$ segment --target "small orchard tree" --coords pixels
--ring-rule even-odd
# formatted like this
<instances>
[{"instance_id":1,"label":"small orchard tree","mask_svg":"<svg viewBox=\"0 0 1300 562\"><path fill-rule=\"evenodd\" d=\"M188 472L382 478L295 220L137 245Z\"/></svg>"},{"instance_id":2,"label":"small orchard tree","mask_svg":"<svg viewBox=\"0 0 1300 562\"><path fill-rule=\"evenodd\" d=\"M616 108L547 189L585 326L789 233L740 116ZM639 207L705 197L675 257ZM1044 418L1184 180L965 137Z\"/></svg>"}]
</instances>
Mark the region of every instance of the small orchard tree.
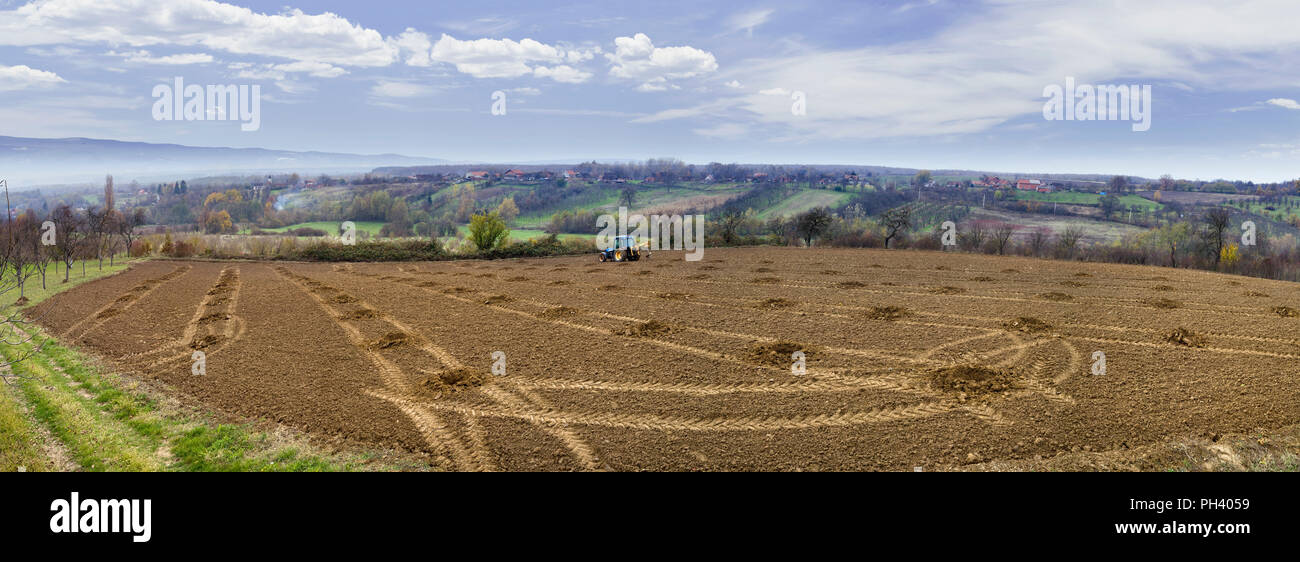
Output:
<instances>
[{"instance_id":1,"label":"small orchard tree","mask_svg":"<svg viewBox=\"0 0 1300 562\"><path fill-rule=\"evenodd\" d=\"M797 215L795 219L796 227L796 231L805 242L806 246L811 247L814 239L824 234L830 227L832 220L829 210L824 207L818 207Z\"/></svg>"},{"instance_id":2,"label":"small orchard tree","mask_svg":"<svg viewBox=\"0 0 1300 562\"><path fill-rule=\"evenodd\" d=\"M908 230L913 226L912 215L912 208L907 205L884 211L880 217L880 224L885 230L884 246L888 250L890 242L900 234Z\"/></svg>"},{"instance_id":3,"label":"small orchard tree","mask_svg":"<svg viewBox=\"0 0 1300 562\"><path fill-rule=\"evenodd\" d=\"M497 212L475 214L471 217L469 227L469 238L481 252L493 249L505 244L510 232L505 223Z\"/></svg>"}]
</instances>

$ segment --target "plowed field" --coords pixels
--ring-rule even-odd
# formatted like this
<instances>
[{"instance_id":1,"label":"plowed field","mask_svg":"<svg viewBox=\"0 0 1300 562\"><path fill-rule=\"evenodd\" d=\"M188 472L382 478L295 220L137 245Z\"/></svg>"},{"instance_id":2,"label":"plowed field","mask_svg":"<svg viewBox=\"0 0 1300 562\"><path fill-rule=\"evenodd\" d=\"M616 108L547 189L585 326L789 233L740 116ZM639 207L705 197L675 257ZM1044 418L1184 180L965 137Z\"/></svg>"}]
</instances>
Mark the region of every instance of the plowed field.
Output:
<instances>
[{"instance_id":1,"label":"plowed field","mask_svg":"<svg viewBox=\"0 0 1300 562\"><path fill-rule=\"evenodd\" d=\"M1184 270L919 252L768 249L709 249L700 263L666 251L640 263L600 264L593 257L388 264L336 264L152 261L59 295L33 313L57 337L103 357L122 371L164 383L180 396L220 411L282 423L308 432L423 452L453 470L817 470L944 470L975 462L1043 458L1079 450L1114 452L1189 436L1279 428L1300 421L1300 285ZM206 375L190 372L196 349L206 355ZM792 370L794 351L804 352L805 372Z\"/></svg>"}]
</instances>

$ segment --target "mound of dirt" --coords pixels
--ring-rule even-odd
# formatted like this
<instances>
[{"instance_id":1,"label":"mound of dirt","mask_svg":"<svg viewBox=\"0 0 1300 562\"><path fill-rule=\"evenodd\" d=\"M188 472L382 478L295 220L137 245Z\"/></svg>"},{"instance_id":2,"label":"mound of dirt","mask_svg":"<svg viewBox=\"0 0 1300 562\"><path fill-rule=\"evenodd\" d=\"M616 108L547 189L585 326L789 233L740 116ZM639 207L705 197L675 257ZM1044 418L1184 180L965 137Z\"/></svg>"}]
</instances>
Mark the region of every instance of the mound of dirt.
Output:
<instances>
[{"instance_id":1,"label":"mound of dirt","mask_svg":"<svg viewBox=\"0 0 1300 562\"><path fill-rule=\"evenodd\" d=\"M654 295L658 298L668 300L689 300L690 295L686 293L676 292L661 292Z\"/></svg>"},{"instance_id":2,"label":"mound of dirt","mask_svg":"<svg viewBox=\"0 0 1300 562\"><path fill-rule=\"evenodd\" d=\"M441 291L445 294L457 294L470 293L475 292L474 290L469 288L456 286L454 287L450 287Z\"/></svg>"},{"instance_id":3,"label":"mound of dirt","mask_svg":"<svg viewBox=\"0 0 1300 562\"><path fill-rule=\"evenodd\" d=\"M803 351L806 359L814 354L813 348L807 345L788 341L777 341L779 342L756 343L751 346L748 353L750 359L758 363L779 366L789 366L792 361L792 354L797 351Z\"/></svg>"},{"instance_id":4,"label":"mound of dirt","mask_svg":"<svg viewBox=\"0 0 1300 562\"><path fill-rule=\"evenodd\" d=\"M935 269L938 270L945 271L950 269L946 266L940 265L938 266L936 266Z\"/></svg>"},{"instance_id":5,"label":"mound of dirt","mask_svg":"<svg viewBox=\"0 0 1300 562\"><path fill-rule=\"evenodd\" d=\"M201 326L211 324L213 323L230 319L230 315L222 312L213 312L200 317L197 324Z\"/></svg>"},{"instance_id":6,"label":"mound of dirt","mask_svg":"<svg viewBox=\"0 0 1300 562\"><path fill-rule=\"evenodd\" d=\"M560 286L573 284L569 281L563 280L557 280L549 283L549 285L554 286Z\"/></svg>"},{"instance_id":7,"label":"mound of dirt","mask_svg":"<svg viewBox=\"0 0 1300 562\"><path fill-rule=\"evenodd\" d=\"M1075 277L1094 277L1090 274L1085 272L1079 272L1074 274Z\"/></svg>"},{"instance_id":8,"label":"mound of dirt","mask_svg":"<svg viewBox=\"0 0 1300 562\"><path fill-rule=\"evenodd\" d=\"M872 308L866 312L866 316L872 319L893 321L905 317L908 313L906 308L894 306L878 306Z\"/></svg>"},{"instance_id":9,"label":"mound of dirt","mask_svg":"<svg viewBox=\"0 0 1300 562\"><path fill-rule=\"evenodd\" d=\"M1276 306L1271 309L1271 312L1285 318L1294 317L1300 317L1300 312L1293 308L1286 306Z\"/></svg>"},{"instance_id":10,"label":"mound of dirt","mask_svg":"<svg viewBox=\"0 0 1300 562\"><path fill-rule=\"evenodd\" d=\"M1038 296L1046 300L1061 302L1073 300L1073 296L1065 293L1057 292L1040 293Z\"/></svg>"},{"instance_id":11,"label":"mound of dirt","mask_svg":"<svg viewBox=\"0 0 1300 562\"><path fill-rule=\"evenodd\" d=\"M607 285L603 285L598 288L598 290L609 291L615 291L623 289L620 285L609 284Z\"/></svg>"},{"instance_id":12,"label":"mound of dirt","mask_svg":"<svg viewBox=\"0 0 1300 562\"><path fill-rule=\"evenodd\" d=\"M1021 316L1003 323L1002 326L1009 330L1027 333L1041 333L1051 330L1052 326L1046 322L1036 318L1031 317Z\"/></svg>"},{"instance_id":13,"label":"mound of dirt","mask_svg":"<svg viewBox=\"0 0 1300 562\"><path fill-rule=\"evenodd\" d=\"M117 315L121 313L121 309L112 308L104 310L96 315L96 319L103 319L110 318Z\"/></svg>"},{"instance_id":14,"label":"mound of dirt","mask_svg":"<svg viewBox=\"0 0 1300 562\"><path fill-rule=\"evenodd\" d=\"M371 319L376 318L379 316L378 312L372 309L362 308L343 314L339 319L346 320Z\"/></svg>"},{"instance_id":15,"label":"mound of dirt","mask_svg":"<svg viewBox=\"0 0 1300 562\"><path fill-rule=\"evenodd\" d=\"M221 337L214 334L210 334L196 337L191 341L190 346L191 349L202 350L207 348L221 341Z\"/></svg>"},{"instance_id":16,"label":"mound of dirt","mask_svg":"<svg viewBox=\"0 0 1300 562\"><path fill-rule=\"evenodd\" d=\"M1009 268L1001 270L1002 273L1019 273L1021 272L1017 269L1012 268Z\"/></svg>"},{"instance_id":17,"label":"mound of dirt","mask_svg":"<svg viewBox=\"0 0 1300 562\"><path fill-rule=\"evenodd\" d=\"M756 307L763 309L778 309L787 308L796 304L794 301L782 298L769 298L758 303Z\"/></svg>"},{"instance_id":18,"label":"mound of dirt","mask_svg":"<svg viewBox=\"0 0 1300 562\"><path fill-rule=\"evenodd\" d=\"M14 306L22 306L27 304L31 301L25 296L22 296L13 303Z\"/></svg>"},{"instance_id":19,"label":"mound of dirt","mask_svg":"<svg viewBox=\"0 0 1300 562\"><path fill-rule=\"evenodd\" d=\"M629 324L626 328L616 333L627 336L645 338L654 338L666 335L672 332L671 327L656 320L651 320L646 322Z\"/></svg>"},{"instance_id":20,"label":"mound of dirt","mask_svg":"<svg viewBox=\"0 0 1300 562\"><path fill-rule=\"evenodd\" d=\"M423 281L415 284L418 287L434 287L439 286L439 283L434 281Z\"/></svg>"},{"instance_id":21,"label":"mound of dirt","mask_svg":"<svg viewBox=\"0 0 1300 562\"><path fill-rule=\"evenodd\" d=\"M1063 286L1077 288L1086 286L1086 284L1082 282L1070 280L1066 280L1059 283Z\"/></svg>"},{"instance_id":22,"label":"mound of dirt","mask_svg":"<svg viewBox=\"0 0 1300 562\"><path fill-rule=\"evenodd\" d=\"M428 393L438 396L479 387L486 383L490 379L488 374L477 370L461 367L462 368L449 369L438 371L431 374L420 383L420 387Z\"/></svg>"},{"instance_id":23,"label":"mound of dirt","mask_svg":"<svg viewBox=\"0 0 1300 562\"><path fill-rule=\"evenodd\" d=\"M354 303L358 301L355 297L345 294L341 294L329 299L333 302L339 304L345 304Z\"/></svg>"},{"instance_id":24,"label":"mound of dirt","mask_svg":"<svg viewBox=\"0 0 1300 562\"><path fill-rule=\"evenodd\" d=\"M574 316L580 314L579 310L574 308L562 306L550 308L538 314L538 316L545 318L558 318Z\"/></svg>"},{"instance_id":25,"label":"mound of dirt","mask_svg":"<svg viewBox=\"0 0 1300 562\"><path fill-rule=\"evenodd\" d=\"M966 292L966 290L962 288L949 286L942 286L931 289L930 292L936 294L961 294Z\"/></svg>"},{"instance_id":26,"label":"mound of dirt","mask_svg":"<svg viewBox=\"0 0 1300 562\"><path fill-rule=\"evenodd\" d=\"M505 303L513 301L513 298L508 295L500 294L495 295L491 295L485 300L483 304L488 305L493 305Z\"/></svg>"},{"instance_id":27,"label":"mound of dirt","mask_svg":"<svg viewBox=\"0 0 1300 562\"><path fill-rule=\"evenodd\" d=\"M1167 342L1179 345L1198 348L1204 346L1204 339L1187 328L1178 327L1166 335L1163 339Z\"/></svg>"},{"instance_id":28,"label":"mound of dirt","mask_svg":"<svg viewBox=\"0 0 1300 562\"><path fill-rule=\"evenodd\" d=\"M653 273L652 271L648 270L640 270L636 272L636 275L652 275Z\"/></svg>"},{"instance_id":29,"label":"mound of dirt","mask_svg":"<svg viewBox=\"0 0 1300 562\"><path fill-rule=\"evenodd\" d=\"M710 276L707 274L696 274L687 277L687 279L696 280L703 280L710 279Z\"/></svg>"},{"instance_id":30,"label":"mound of dirt","mask_svg":"<svg viewBox=\"0 0 1300 562\"><path fill-rule=\"evenodd\" d=\"M1168 309L1173 309L1178 308L1182 305L1178 301L1162 298L1158 298L1156 299L1150 299L1146 301L1147 304L1155 308Z\"/></svg>"},{"instance_id":31,"label":"mound of dirt","mask_svg":"<svg viewBox=\"0 0 1300 562\"><path fill-rule=\"evenodd\" d=\"M523 276L514 276L505 280L508 282L525 282L530 280L530 278Z\"/></svg>"},{"instance_id":32,"label":"mound of dirt","mask_svg":"<svg viewBox=\"0 0 1300 562\"><path fill-rule=\"evenodd\" d=\"M395 331L386 334L377 340L370 343L370 349L387 349L403 345L410 340L410 336L403 332Z\"/></svg>"},{"instance_id":33,"label":"mound of dirt","mask_svg":"<svg viewBox=\"0 0 1300 562\"><path fill-rule=\"evenodd\" d=\"M1269 297L1269 294L1257 291L1248 291L1243 294L1249 297Z\"/></svg>"},{"instance_id":34,"label":"mound of dirt","mask_svg":"<svg viewBox=\"0 0 1300 562\"><path fill-rule=\"evenodd\" d=\"M758 273L769 273L774 271L773 269L765 267L754 268L753 272Z\"/></svg>"},{"instance_id":35,"label":"mound of dirt","mask_svg":"<svg viewBox=\"0 0 1300 562\"><path fill-rule=\"evenodd\" d=\"M829 270L824 270L820 272L821 274L826 275L838 275L842 274L840 271L827 269Z\"/></svg>"},{"instance_id":36,"label":"mound of dirt","mask_svg":"<svg viewBox=\"0 0 1300 562\"><path fill-rule=\"evenodd\" d=\"M720 269L716 266L710 265L704 265L699 268L699 269L704 270L715 270Z\"/></svg>"},{"instance_id":37,"label":"mound of dirt","mask_svg":"<svg viewBox=\"0 0 1300 562\"><path fill-rule=\"evenodd\" d=\"M971 281L976 282L991 282L995 280L990 277L984 276L978 276L971 279Z\"/></svg>"},{"instance_id":38,"label":"mound of dirt","mask_svg":"<svg viewBox=\"0 0 1300 562\"><path fill-rule=\"evenodd\" d=\"M1004 392L1012 388L1015 377L1010 371L974 365L954 365L933 370L928 373L929 381L934 389L944 392L963 393L967 395L979 395Z\"/></svg>"},{"instance_id":39,"label":"mound of dirt","mask_svg":"<svg viewBox=\"0 0 1300 562\"><path fill-rule=\"evenodd\" d=\"M751 282L757 284L772 284L779 283L782 279L775 277L762 277L758 278L754 278Z\"/></svg>"},{"instance_id":40,"label":"mound of dirt","mask_svg":"<svg viewBox=\"0 0 1300 562\"><path fill-rule=\"evenodd\" d=\"M856 288L866 287L868 285L866 283L859 281L846 281L844 282L837 283L838 287L847 289Z\"/></svg>"},{"instance_id":41,"label":"mound of dirt","mask_svg":"<svg viewBox=\"0 0 1300 562\"><path fill-rule=\"evenodd\" d=\"M1164 292L1175 291L1175 287L1167 285L1160 285L1152 286L1151 290L1156 291L1160 291Z\"/></svg>"}]
</instances>

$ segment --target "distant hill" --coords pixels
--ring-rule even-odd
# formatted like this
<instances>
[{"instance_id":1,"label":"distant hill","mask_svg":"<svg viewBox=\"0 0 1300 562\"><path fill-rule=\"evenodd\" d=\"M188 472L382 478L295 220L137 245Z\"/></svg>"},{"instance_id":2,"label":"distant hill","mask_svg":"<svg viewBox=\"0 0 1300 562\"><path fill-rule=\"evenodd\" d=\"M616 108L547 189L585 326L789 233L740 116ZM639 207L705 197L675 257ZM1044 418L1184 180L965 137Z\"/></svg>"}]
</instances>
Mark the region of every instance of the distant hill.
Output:
<instances>
[{"instance_id":1,"label":"distant hill","mask_svg":"<svg viewBox=\"0 0 1300 562\"><path fill-rule=\"evenodd\" d=\"M362 172L382 166L434 165L448 162L441 159L389 154L366 155L322 152L304 152L255 148L205 147L83 138L43 139L0 136L0 179L7 179L13 187L43 183L75 183L102 180L105 174L113 174L124 180L137 178L144 180L157 176L242 173L301 172Z\"/></svg>"}]
</instances>

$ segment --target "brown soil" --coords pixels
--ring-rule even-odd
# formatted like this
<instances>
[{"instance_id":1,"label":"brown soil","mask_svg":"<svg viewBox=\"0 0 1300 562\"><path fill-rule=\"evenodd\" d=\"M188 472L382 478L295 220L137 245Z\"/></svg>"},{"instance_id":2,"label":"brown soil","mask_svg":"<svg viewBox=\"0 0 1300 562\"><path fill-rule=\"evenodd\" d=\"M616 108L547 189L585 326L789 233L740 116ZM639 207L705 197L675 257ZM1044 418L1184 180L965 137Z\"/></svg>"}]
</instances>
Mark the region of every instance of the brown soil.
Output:
<instances>
[{"instance_id":1,"label":"brown soil","mask_svg":"<svg viewBox=\"0 0 1300 562\"><path fill-rule=\"evenodd\" d=\"M1286 306L1276 306L1271 309L1271 312L1281 317L1287 318L1300 317L1300 312L1293 308Z\"/></svg>"},{"instance_id":2,"label":"brown soil","mask_svg":"<svg viewBox=\"0 0 1300 562\"><path fill-rule=\"evenodd\" d=\"M1038 295L1040 298L1051 301L1063 302L1075 300L1073 296L1069 294L1058 292L1046 292Z\"/></svg>"},{"instance_id":3,"label":"brown soil","mask_svg":"<svg viewBox=\"0 0 1300 562\"><path fill-rule=\"evenodd\" d=\"M1050 331L1053 326L1037 318L1023 316L1003 323L1003 326L1009 330L1027 333L1040 333Z\"/></svg>"},{"instance_id":4,"label":"brown soil","mask_svg":"<svg viewBox=\"0 0 1300 562\"><path fill-rule=\"evenodd\" d=\"M618 332L621 335L644 338L657 338L673 332L671 327L655 320L649 320L651 321L630 324L622 330Z\"/></svg>"},{"instance_id":5,"label":"brown soil","mask_svg":"<svg viewBox=\"0 0 1300 562\"><path fill-rule=\"evenodd\" d=\"M1180 307L1181 303L1170 299L1160 298L1150 299L1145 302L1152 307L1163 309L1175 309Z\"/></svg>"},{"instance_id":6,"label":"brown soil","mask_svg":"<svg viewBox=\"0 0 1300 562\"><path fill-rule=\"evenodd\" d=\"M155 384L187 403L236 418L271 420L339 443L409 450L448 470L677 470L681 471L956 470L1005 467L1161 470L1155 464L1090 464L1134 451L1162 451L1190 435L1269 435L1300 423L1300 347L1295 343L1296 284L1197 271L1112 264L1085 264L1093 277L1061 301L1043 298L1083 268L1078 263L940 252L767 248L708 248L710 278L692 279L706 266L656 251L657 276L636 276L626 268L604 267L587 273L592 256L473 262L319 264L152 260L58 294L29 311L51 335L101 358L106 367ZM845 278L798 274L770 285L749 282L763 259L780 272L820 272L831 263ZM1154 274L1177 289L1180 307L1156 310L1145 300ZM795 341L817 346L802 377L790 371ZM188 368L195 343L206 353L207 377L193 377ZM1024 317L1050 325L1050 338L1006 323ZM1107 356L1106 376L1088 374L1094 350ZM489 377L498 350L508 357L508 374ZM420 286L430 279L450 279L460 271L459 288ZM835 284L838 279L870 279L870 286L847 291ZM778 298L798 305L786 312L757 305ZM506 281L524 267L534 267L527 282ZM486 297L504 293L514 300L485 306ZM953 294L931 294L935 284L964 290ZM1185 330L1176 343L1165 341L1174 326ZM442 378L457 369L470 369L475 376ZM660 293L690 294L689 300L657 298ZM1275 295L1272 302L1244 295L1246 291Z\"/></svg>"},{"instance_id":7,"label":"brown soil","mask_svg":"<svg viewBox=\"0 0 1300 562\"><path fill-rule=\"evenodd\" d=\"M1200 336L1188 329L1180 327L1168 333L1163 339L1167 342L1185 346L1198 348L1204 346L1204 339Z\"/></svg>"},{"instance_id":8,"label":"brown soil","mask_svg":"<svg viewBox=\"0 0 1300 562\"><path fill-rule=\"evenodd\" d=\"M878 320L887 320L892 321L904 318L908 313L906 308L894 306L878 306L872 308L867 311L866 315L870 318Z\"/></svg>"},{"instance_id":9,"label":"brown soil","mask_svg":"<svg viewBox=\"0 0 1300 562\"><path fill-rule=\"evenodd\" d=\"M748 355L751 360L759 363L787 367L792 363L792 354L797 351L803 351L806 358L811 358L814 354L813 347L803 344L785 341L778 342L756 343L750 346Z\"/></svg>"},{"instance_id":10,"label":"brown soil","mask_svg":"<svg viewBox=\"0 0 1300 562\"><path fill-rule=\"evenodd\" d=\"M929 380L933 388L942 392L962 393L971 396L993 393L1000 393L1011 389L1016 378L1010 371L972 365L954 365L933 370L928 373Z\"/></svg>"}]
</instances>

